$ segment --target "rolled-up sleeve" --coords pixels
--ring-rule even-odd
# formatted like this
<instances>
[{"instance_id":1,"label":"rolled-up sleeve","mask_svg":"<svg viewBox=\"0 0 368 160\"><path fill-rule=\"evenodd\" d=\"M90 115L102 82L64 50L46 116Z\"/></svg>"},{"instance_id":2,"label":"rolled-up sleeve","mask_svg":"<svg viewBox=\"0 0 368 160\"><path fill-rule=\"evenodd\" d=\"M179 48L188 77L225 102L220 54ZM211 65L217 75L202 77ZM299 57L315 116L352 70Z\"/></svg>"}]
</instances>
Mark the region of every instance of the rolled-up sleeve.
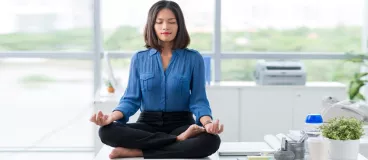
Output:
<instances>
[{"instance_id":1,"label":"rolled-up sleeve","mask_svg":"<svg viewBox=\"0 0 368 160\"><path fill-rule=\"evenodd\" d=\"M201 126L200 118L203 116L209 116L212 118L211 108L210 107L209 102L207 98L205 84L205 70L203 57L198 53L195 57L194 63L195 61L194 67L192 73L191 85L190 106L189 106L191 111L196 117L196 123Z\"/></svg>"},{"instance_id":2,"label":"rolled-up sleeve","mask_svg":"<svg viewBox=\"0 0 368 160\"><path fill-rule=\"evenodd\" d=\"M129 117L133 115L137 112L141 105L141 101L142 93L141 95L139 76L138 69L139 63L136 53L131 59L128 84L124 94L121 98L118 105L113 111L119 111L123 113L123 118L118 120L117 121L121 123L125 123L129 121Z\"/></svg>"}]
</instances>

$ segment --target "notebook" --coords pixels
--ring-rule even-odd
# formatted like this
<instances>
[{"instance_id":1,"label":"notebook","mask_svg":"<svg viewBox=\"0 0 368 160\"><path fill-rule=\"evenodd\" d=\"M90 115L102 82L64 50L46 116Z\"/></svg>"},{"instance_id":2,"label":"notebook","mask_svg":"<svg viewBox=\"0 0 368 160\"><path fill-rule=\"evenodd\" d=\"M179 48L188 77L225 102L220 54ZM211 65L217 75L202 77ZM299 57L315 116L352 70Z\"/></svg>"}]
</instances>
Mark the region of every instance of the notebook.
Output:
<instances>
[{"instance_id":1,"label":"notebook","mask_svg":"<svg viewBox=\"0 0 368 160\"><path fill-rule=\"evenodd\" d=\"M218 151L218 152L220 156L257 156L263 154L272 154L276 151L270 147L267 143L263 142L222 142Z\"/></svg>"}]
</instances>

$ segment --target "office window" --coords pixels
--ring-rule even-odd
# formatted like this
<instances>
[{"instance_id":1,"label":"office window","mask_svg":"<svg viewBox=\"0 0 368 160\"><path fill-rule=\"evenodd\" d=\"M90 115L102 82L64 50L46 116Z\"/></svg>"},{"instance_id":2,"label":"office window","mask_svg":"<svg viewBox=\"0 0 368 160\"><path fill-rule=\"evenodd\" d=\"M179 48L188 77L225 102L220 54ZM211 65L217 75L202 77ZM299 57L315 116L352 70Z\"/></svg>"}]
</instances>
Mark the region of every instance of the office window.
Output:
<instances>
[{"instance_id":1,"label":"office window","mask_svg":"<svg viewBox=\"0 0 368 160\"><path fill-rule=\"evenodd\" d=\"M342 1L326 0L322 1L316 0L242 0L224 0L222 3L222 39L221 46L223 52L242 52L257 51L262 52L266 51L295 52L332 52L361 51L361 36L363 20L363 8L364 0L340 0Z\"/></svg>"},{"instance_id":2,"label":"office window","mask_svg":"<svg viewBox=\"0 0 368 160\"><path fill-rule=\"evenodd\" d=\"M78 60L60 60L38 59L10 59L0 59L0 96L1 98L0 105L2 109L0 116L2 120L2 128L0 139L0 149L7 148L13 150L20 150L24 147L38 148L40 151L46 147L93 147L93 140L92 125L88 120L92 114L93 90L93 74L92 61Z\"/></svg>"},{"instance_id":3,"label":"office window","mask_svg":"<svg viewBox=\"0 0 368 160\"><path fill-rule=\"evenodd\" d=\"M127 86L128 83L130 70L131 58L124 58L122 59L112 59L111 58L110 63L112 67L113 75L118 83L123 87L123 89ZM106 87L107 86L106 81L109 77L108 78L109 70L108 71L105 65L103 67L103 73L102 71L103 77L104 87ZM121 91L117 91L121 93L122 93L125 91L123 90Z\"/></svg>"},{"instance_id":4,"label":"office window","mask_svg":"<svg viewBox=\"0 0 368 160\"><path fill-rule=\"evenodd\" d=\"M114 0L105 0L100 2L102 7L101 12L102 18L103 38L104 50L116 50L133 52L144 49L144 43L143 32L149 9L157 0L134 1L126 0L112 1ZM184 14L188 31L191 37L191 43L189 47L195 49L202 51L211 51L212 47L212 38L214 15L214 0L203 0L199 1L195 0L173 0L179 4Z\"/></svg>"},{"instance_id":5,"label":"office window","mask_svg":"<svg viewBox=\"0 0 368 160\"><path fill-rule=\"evenodd\" d=\"M363 46L365 46L365 48L363 47L361 48L364 48L363 51L368 51L368 29L367 27L364 34L365 38L366 38L364 44L363 42ZM368 20L367 23L368 25Z\"/></svg>"},{"instance_id":6,"label":"office window","mask_svg":"<svg viewBox=\"0 0 368 160\"><path fill-rule=\"evenodd\" d=\"M92 50L93 29L92 26L93 22L92 13L92 0L79 0L81 1L68 0L58 1L60 0L43 1L45 0L32 1L32 3L28 3L28 1L18 1L14 2L6 1L0 2L0 18L2 22L0 28L0 51L81 51Z\"/></svg>"},{"instance_id":7,"label":"office window","mask_svg":"<svg viewBox=\"0 0 368 160\"><path fill-rule=\"evenodd\" d=\"M359 72L360 67L359 64L353 63L343 60L302 60L306 68L307 74L307 81L330 81L339 82L347 84L356 72ZM240 60L233 59L229 60L223 60L222 63L221 74L222 72L222 80L227 81L255 81L253 73L255 71L255 67L257 63L257 60Z\"/></svg>"},{"instance_id":8,"label":"office window","mask_svg":"<svg viewBox=\"0 0 368 160\"><path fill-rule=\"evenodd\" d=\"M343 60L303 60L303 61L306 66L307 71L308 73L307 80L310 81L335 81L340 82L346 84L348 84L351 79L353 78L354 74L360 71L360 67L361 67L358 63L354 63Z\"/></svg>"},{"instance_id":9,"label":"office window","mask_svg":"<svg viewBox=\"0 0 368 160\"><path fill-rule=\"evenodd\" d=\"M255 69L256 60L241 60L233 59L229 59L227 60L222 60L221 63L222 68L221 69L221 76L222 74L221 80L224 81L254 81L253 72Z\"/></svg>"}]
</instances>

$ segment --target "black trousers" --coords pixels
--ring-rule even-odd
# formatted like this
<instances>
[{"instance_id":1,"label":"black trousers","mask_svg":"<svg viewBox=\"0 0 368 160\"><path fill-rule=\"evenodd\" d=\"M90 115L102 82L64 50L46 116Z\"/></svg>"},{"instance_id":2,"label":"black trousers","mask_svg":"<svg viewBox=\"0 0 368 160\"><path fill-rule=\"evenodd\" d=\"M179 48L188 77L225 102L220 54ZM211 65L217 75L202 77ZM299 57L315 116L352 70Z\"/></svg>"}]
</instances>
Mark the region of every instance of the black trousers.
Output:
<instances>
[{"instance_id":1,"label":"black trousers","mask_svg":"<svg viewBox=\"0 0 368 160\"><path fill-rule=\"evenodd\" d=\"M176 137L187 129L191 125L195 123L191 112L142 112L137 122L135 123L122 124L117 122L114 122L99 129L99 134L100 138L103 143L112 147L121 147L135 149L141 149L143 153L143 157L147 159L162 158L203 158L211 155L216 152L219 148L221 140L219 136L204 132L192 138L182 141L177 141Z\"/></svg>"}]
</instances>

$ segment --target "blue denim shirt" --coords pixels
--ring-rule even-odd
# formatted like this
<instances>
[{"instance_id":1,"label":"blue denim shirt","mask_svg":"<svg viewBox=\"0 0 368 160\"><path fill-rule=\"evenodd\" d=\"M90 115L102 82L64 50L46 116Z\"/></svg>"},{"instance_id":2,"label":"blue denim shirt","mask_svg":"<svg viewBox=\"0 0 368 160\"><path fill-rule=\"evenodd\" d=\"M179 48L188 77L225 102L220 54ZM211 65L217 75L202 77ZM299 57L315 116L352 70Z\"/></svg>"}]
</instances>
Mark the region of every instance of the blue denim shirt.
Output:
<instances>
[{"instance_id":1,"label":"blue denim shirt","mask_svg":"<svg viewBox=\"0 0 368 160\"><path fill-rule=\"evenodd\" d=\"M205 85L205 71L203 58L198 51L189 49L179 49L173 50L170 62L166 70L163 69L163 67L160 52L155 49L148 49L146 50L140 51L133 55L131 61L128 85L124 94L120 100L118 106L114 109L122 112L124 116L122 119L118 120L118 122L125 123L129 120L129 117L135 114L139 108L142 111L160 111L164 112L189 111L195 115L197 124L201 125L199 119L203 116L210 116L212 119L212 114L206 94Z\"/></svg>"}]
</instances>

